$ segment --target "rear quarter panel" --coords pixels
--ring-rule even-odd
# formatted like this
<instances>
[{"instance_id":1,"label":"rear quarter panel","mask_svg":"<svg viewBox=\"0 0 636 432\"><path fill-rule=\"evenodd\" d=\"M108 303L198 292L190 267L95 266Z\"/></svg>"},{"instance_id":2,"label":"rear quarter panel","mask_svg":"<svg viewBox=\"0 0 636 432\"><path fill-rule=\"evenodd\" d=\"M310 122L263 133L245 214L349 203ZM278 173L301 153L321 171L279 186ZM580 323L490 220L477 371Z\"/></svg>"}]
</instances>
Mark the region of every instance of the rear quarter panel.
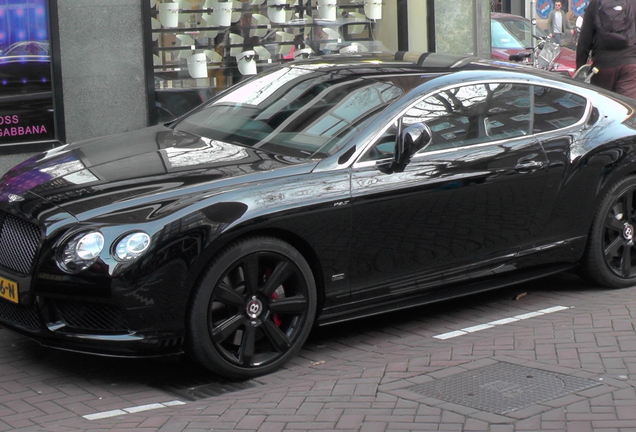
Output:
<instances>
[{"instance_id":1,"label":"rear quarter panel","mask_svg":"<svg viewBox=\"0 0 636 432\"><path fill-rule=\"evenodd\" d=\"M541 234L538 238L537 247L565 240L576 240L551 256L541 254L545 258L537 259L538 263L557 259L570 262L579 260L584 252L588 234L600 203L612 186L621 179L636 172L636 125L633 111L626 100L618 97L590 93L586 95L592 103L592 109L585 125L577 130L569 130L557 137L542 140L549 162L547 183L543 201L537 216L537 226L541 228Z\"/></svg>"}]
</instances>

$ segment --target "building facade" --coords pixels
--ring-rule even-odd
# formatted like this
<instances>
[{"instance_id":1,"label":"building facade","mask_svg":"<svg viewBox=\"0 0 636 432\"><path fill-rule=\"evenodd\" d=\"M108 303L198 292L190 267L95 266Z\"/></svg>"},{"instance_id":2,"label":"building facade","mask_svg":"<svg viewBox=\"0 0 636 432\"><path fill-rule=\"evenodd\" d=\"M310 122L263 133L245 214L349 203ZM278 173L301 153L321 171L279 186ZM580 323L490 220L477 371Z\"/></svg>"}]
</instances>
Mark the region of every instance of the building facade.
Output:
<instances>
[{"instance_id":1,"label":"building facade","mask_svg":"<svg viewBox=\"0 0 636 432\"><path fill-rule=\"evenodd\" d=\"M260 71L297 58L347 51L444 52L488 56L490 51L490 6L486 0L359 0L260 0L238 1L193 0L0 0L0 152L38 151L65 143L139 129L180 115L222 90Z\"/></svg>"}]
</instances>

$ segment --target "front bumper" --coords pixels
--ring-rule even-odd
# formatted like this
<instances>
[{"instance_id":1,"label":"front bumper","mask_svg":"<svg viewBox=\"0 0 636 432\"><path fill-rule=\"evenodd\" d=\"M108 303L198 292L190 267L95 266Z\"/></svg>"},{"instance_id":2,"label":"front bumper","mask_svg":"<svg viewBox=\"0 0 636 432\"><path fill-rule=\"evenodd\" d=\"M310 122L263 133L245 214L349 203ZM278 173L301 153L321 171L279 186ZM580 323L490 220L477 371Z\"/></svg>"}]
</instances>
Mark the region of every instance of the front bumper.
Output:
<instances>
[{"instance_id":1,"label":"front bumper","mask_svg":"<svg viewBox=\"0 0 636 432\"><path fill-rule=\"evenodd\" d=\"M82 302L71 300L37 298L30 306L17 305L0 298L0 325L36 341L45 346L93 354L129 357L144 357L176 354L181 352L184 339L183 332L139 332L131 328L124 313L116 307L107 304Z\"/></svg>"}]
</instances>

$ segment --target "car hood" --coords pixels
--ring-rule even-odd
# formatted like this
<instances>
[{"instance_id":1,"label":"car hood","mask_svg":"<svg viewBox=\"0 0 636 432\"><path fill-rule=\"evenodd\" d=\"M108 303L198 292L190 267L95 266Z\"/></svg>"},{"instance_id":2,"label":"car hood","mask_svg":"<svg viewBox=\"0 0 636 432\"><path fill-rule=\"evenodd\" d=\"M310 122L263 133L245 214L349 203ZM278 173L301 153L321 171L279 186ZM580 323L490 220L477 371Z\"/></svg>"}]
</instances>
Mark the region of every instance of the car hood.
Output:
<instances>
[{"instance_id":1,"label":"car hood","mask_svg":"<svg viewBox=\"0 0 636 432\"><path fill-rule=\"evenodd\" d=\"M562 47L561 52L559 56L556 61L559 65L557 68L558 71L568 71L571 77L576 70L576 52L568 48Z\"/></svg>"},{"instance_id":2,"label":"car hood","mask_svg":"<svg viewBox=\"0 0 636 432\"><path fill-rule=\"evenodd\" d=\"M162 125L137 131L85 141L61 147L35 156L14 167L3 176L0 185L0 203L33 200L36 196L82 221L106 212L147 205L151 202L170 201L172 208L179 207L178 202L189 201L199 195L218 193L235 188L240 184L263 181L276 177L296 175L311 171L318 161L275 155L259 150L213 140L174 130Z\"/></svg>"}]
</instances>

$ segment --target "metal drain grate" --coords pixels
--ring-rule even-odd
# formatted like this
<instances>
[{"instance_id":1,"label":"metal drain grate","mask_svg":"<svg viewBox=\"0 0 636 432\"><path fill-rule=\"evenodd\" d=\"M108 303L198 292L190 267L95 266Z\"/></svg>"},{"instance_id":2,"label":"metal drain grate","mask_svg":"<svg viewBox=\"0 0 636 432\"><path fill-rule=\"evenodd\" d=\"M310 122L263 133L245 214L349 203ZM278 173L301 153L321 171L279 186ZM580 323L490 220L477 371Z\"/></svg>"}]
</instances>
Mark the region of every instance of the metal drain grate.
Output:
<instances>
[{"instance_id":1,"label":"metal drain grate","mask_svg":"<svg viewBox=\"0 0 636 432\"><path fill-rule=\"evenodd\" d=\"M418 394L498 414L503 414L571 393L595 386L601 383L589 380L506 363L499 363L426 383L410 387L409 390Z\"/></svg>"}]
</instances>

